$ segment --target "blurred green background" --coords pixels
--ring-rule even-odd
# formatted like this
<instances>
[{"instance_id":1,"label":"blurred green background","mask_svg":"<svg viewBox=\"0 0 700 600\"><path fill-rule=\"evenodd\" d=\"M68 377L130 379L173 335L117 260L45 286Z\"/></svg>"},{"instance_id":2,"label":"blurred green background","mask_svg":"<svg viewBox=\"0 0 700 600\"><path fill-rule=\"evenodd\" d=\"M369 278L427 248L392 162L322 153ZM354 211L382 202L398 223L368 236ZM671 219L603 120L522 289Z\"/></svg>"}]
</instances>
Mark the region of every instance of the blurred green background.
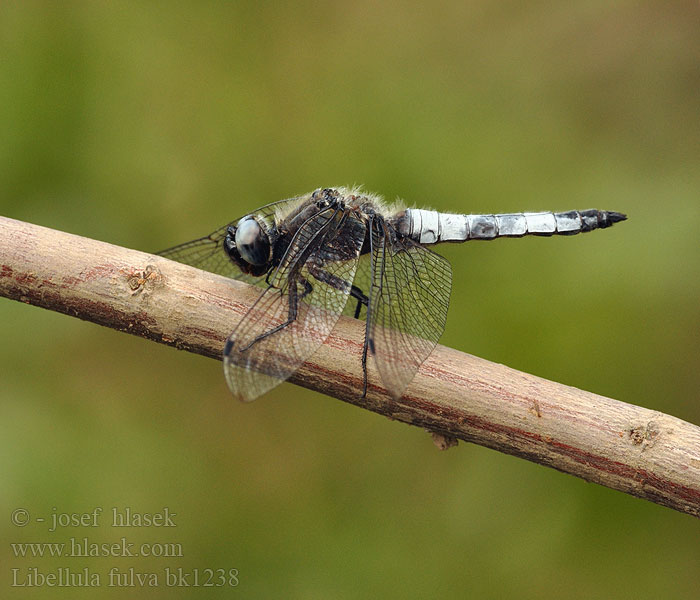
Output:
<instances>
[{"instance_id":1,"label":"blurred green background","mask_svg":"<svg viewBox=\"0 0 700 600\"><path fill-rule=\"evenodd\" d=\"M440 249L454 265L455 281L448 325L441 343L509 366L699 423L700 283L700 8L697 2L395 2L217 2L1 2L0 7L0 214L150 252L202 235L260 205L328 185L364 184L366 189L445 211L480 212L598 208L628 212L629 221L606 232L572 238L507 240ZM686 515L508 456L467 444L441 454L426 433L286 383L252 405L236 404L228 393L219 363L17 302L0 299L0 464L2 597L230 597L226 588L108 588L108 569L148 571L236 568L242 598L472 597L697 598L700 584L700 523ZM9 542L65 542L72 536L98 542L180 542L182 558L16 558ZM105 517L97 529L67 527L50 534L46 525L11 526L9 512L21 506L35 516L91 511L96 507L175 512L177 528L113 530ZM99 573L104 584L98 589L10 588L11 567L49 572L65 566Z\"/></svg>"}]
</instances>

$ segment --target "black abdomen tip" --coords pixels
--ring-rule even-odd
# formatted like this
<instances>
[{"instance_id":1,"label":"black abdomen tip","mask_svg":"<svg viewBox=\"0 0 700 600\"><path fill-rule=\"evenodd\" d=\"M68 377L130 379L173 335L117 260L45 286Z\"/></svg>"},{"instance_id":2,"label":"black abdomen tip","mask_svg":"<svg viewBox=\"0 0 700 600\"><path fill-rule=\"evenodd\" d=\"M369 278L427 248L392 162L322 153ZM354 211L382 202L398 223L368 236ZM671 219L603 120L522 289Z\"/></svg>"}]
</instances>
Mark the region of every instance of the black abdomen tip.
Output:
<instances>
[{"instance_id":1,"label":"black abdomen tip","mask_svg":"<svg viewBox=\"0 0 700 600\"><path fill-rule=\"evenodd\" d=\"M627 219L627 215L622 213L611 211L607 211L607 216L611 223L615 223L621 221L623 221Z\"/></svg>"},{"instance_id":2,"label":"black abdomen tip","mask_svg":"<svg viewBox=\"0 0 700 600\"><path fill-rule=\"evenodd\" d=\"M593 209L587 209L589 210L580 211L579 213L581 220L581 232L586 232L601 228L606 228L612 226L613 224L627 219L626 215L618 212Z\"/></svg>"},{"instance_id":3,"label":"black abdomen tip","mask_svg":"<svg viewBox=\"0 0 700 600\"><path fill-rule=\"evenodd\" d=\"M598 228L604 228L612 226L613 224L627 219L627 215L618 212L610 211L599 211L598 216Z\"/></svg>"}]
</instances>

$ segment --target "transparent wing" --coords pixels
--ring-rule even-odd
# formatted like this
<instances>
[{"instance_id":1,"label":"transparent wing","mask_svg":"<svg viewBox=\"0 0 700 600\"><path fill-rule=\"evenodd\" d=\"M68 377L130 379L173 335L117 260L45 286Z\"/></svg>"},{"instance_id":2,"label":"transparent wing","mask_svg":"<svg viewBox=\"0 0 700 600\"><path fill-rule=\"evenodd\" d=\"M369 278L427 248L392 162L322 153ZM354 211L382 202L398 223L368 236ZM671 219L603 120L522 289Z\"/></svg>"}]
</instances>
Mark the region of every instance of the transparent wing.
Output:
<instances>
[{"instance_id":1,"label":"transparent wing","mask_svg":"<svg viewBox=\"0 0 700 600\"><path fill-rule=\"evenodd\" d=\"M244 401L250 401L284 381L299 368L327 338L343 310L349 295L365 233L365 224L349 211L327 209L308 219L300 228L278 270L270 277L270 281L279 283L280 287L271 287L264 291L230 336L224 352L224 369L227 382L233 394Z\"/></svg>"},{"instance_id":2,"label":"transparent wing","mask_svg":"<svg viewBox=\"0 0 700 600\"><path fill-rule=\"evenodd\" d=\"M396 234L388 224L375 220L372 233L372 253L363 259L355 283L366 295L371 293L369 312L370 329L369 350L374 354L377 367L385 387L396 399L400 398L420 366L433 350L444 330L451 291L452 275L450 264L445 258L408 239L397 239ZM346 314L351 313L349 304Z\"/></svg>"},{"instance_id":3,"label":"transparent wing","mask_svg":"<svg viewBox=\"0 0 700 600\"><path fill-rule=\"evenodd\" d=\"M243 275L240 270L228 257L223 248L223 241L226 236L227 228L234 223L230 223L206 236L190 241L156 253L158 255L211 272L235 279Z\"/></svg>"},{"instance_id":4,"label":"transparent wing","mask_svg":"<svg viewBox=\"0 0 700 600\"><path fill-rule=\"evenodd\" d=\"M158 255L211 272L235 279L246 281L253 283L259 282L261 278L244 274L239 269L229 258L223 248L223 243L229 226L236 225L240 218L218 229L206 236L157 252ZM304 197L297 197L275 202L264 206L256 210L254 214L273 219L276 213L284 214L302 201Z\"/></svg>"}]
</instances>

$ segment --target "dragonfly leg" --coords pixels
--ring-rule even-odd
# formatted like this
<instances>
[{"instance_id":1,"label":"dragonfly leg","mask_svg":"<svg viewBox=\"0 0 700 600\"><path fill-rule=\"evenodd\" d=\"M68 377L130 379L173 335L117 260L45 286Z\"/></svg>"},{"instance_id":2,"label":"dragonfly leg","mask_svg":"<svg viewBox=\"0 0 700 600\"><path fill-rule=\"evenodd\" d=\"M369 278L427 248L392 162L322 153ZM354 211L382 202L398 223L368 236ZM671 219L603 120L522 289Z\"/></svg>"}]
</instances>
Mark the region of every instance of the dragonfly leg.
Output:
<instances>
[{"instance_id":1,"label":"dragonfly leg","mask_svg":"<svg viewBox=\"0 0 700 600\"><path fill-rule=\"evenodd\" d=\"M296 320L298 312L298 302L312 292L313 288L309 282L305 279L300 277L294 282L290 282L289 291L289 302L288 317L286 321L275 327L259 335L244 347L238 351L244 352L251 348L253 345L274 334L289 326ZM300 295L296 283L301 283L305 289Z\"/></svg>"},{"instance_id":2,"label":"dragonfly leg","mask_svg":"<svg viewBox=\"0 0 700 600\"><path fill-rule=\"evenodd\" d=\"M363 391L362 398L366 397L368 384L367 367L367 360L368 350L374 356L374 341L369 335L369 330L366 328L364 340L363 344L362 359L361 363L363 372ZM361 289L353 285L351 291L351 295L357 299L357 305L355 311L354 318L359 319L360 310L363 305L367 307L368 312L365 318L367 322L370 317L369 310L369 298L363 293Z\"/></svg>"},{"instance_id":3,"label":"dragonfly leg","mask_svg":"<svg viewBox=\"0 0 700 600\"><path fill-rule=\"evenodd\" d=\"M361 289L354 285L352 285L351 290L351 296L358 300L354 315L354 319L359 319L359 316L362 306L368 306L369 300L367 296L363 293Z\"/></svg>"},{"instance_id":4,"label":"dragonfly leg","mask_svg":"<svg viewBox=\"0 0 700 600\"><path fill-rule=\"evenodd\" d=\"M366 334L365 339L363 345L362 360L363 378L363 391L362 398L366 397L368 383L367 370L367 358L368 352L375 356L375 351L374 340Z\"/></svg>"},{"instance_id":5,"label":"dragonfly leg","mask_svg":"<svg viewBox=\"0 0 700 600\"><path fill-rule=\"evenodd\" d=\"M311 274L318 280L338 290L343 291L350 287L350 295L358 301L354 314L354 318L358 319L362 305L368 306L369 299L360 288L333 274L318 267L310 268Z\"/></svg>"},{"instance_id":6,"label":"dragonfly leg","mask_svg":"<svg viewBox=\"0 0 700 600\"><path fill-rule=\"evenodd\" d=\"M350 294L357 302L354 314L354 318L359 319L360 312L363 305L369 308L369 298L360 288L337 276L317 266L315 266L309 270L313 276L318 280L332 287L341 291L347 290L349 284L350 286ZM368 384L367 367L367 358L368 350L374 355L374 344L372 338L368 337L366 330L365 339L363 345L362 359L363 379L363 392L362 397L366 397Z\"/></svg>"}]
</instances>

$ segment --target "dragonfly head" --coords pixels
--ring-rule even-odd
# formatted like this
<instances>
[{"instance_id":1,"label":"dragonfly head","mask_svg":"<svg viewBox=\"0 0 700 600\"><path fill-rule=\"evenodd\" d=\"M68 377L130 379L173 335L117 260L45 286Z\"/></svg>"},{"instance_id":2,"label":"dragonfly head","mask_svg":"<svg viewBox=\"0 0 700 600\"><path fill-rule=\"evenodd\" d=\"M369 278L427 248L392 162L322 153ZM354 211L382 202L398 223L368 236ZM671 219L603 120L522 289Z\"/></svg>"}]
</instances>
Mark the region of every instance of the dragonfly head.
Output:
<instances>
[{"instance_id":1,"label":"dragonfly head","mask_svg":"<svg viewBox=\"0 0 700 600\"><path fill-rule=\"evenodd\" d=\"M271 258L271 241L265 226L259 223L255 217L249 215L240 220L236 226L229 226L224 243L224 250L243 272L253 275L261 275L267 272Z\"/></svg>"}]
</instances>

